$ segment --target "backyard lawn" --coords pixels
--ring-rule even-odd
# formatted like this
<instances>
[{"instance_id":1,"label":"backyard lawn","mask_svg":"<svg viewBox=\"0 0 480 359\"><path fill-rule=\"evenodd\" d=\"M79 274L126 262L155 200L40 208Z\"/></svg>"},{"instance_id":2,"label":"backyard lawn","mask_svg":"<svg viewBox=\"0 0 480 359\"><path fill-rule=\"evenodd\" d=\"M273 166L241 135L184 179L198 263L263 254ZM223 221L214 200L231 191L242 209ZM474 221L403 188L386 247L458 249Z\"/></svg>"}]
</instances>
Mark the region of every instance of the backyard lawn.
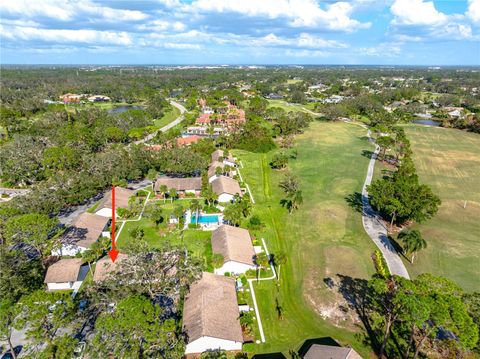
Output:
<instances>
[{"instance_id":1,"label":"backyard lawn","mask_svg":"<svg viewBox=\"0 0 480 359\"><path fill-rule=\"evenodd\" d=\"M436 216L425 223L417 226L421 231L428 244L427 248L418 255L414 265L407 264L408 271L414 275L424 272L429 272L447 277L455 281L468 291L480 291L480 135L457 130L417 125L404 127L412 145L413 155L417 170L421 181L431 186L433 190L442 200L442 204Z\"/></svg>"},{"instance_id":2,"label":"backyard lawn","mask_svg":"<svg viewBox=\"0 0 480 359\"><path fill-rule=\"evenodd\" d=\"M211 262L212 252L210 240L212 232L193 229L184 230L182 236L180 230L176 229L172 224L169 231L167 223L174 206L181 205L185 208L189 208L190 200L178 200L171 202L168 199L164 204L162 199L158 201L162 204L164 218L164 222L157 227L149 218L143 217L138 221L129 221L125 223L124 227L117 238L117 245L120 250L124 249L135 240L130 234L131 230L137 227L143 229L144 233L143 240L152 248L162 248L169 244L175 246L186 248L194 256L203 260L206 270L213 271Z\"/></svg>"},{"instance_id":3,"label":"backyard lawn","mask_svg":"<svg viewBox=\"0 0 480 359\"><path fill-rule=\"evenodd\" d=\"M155 127L160 128L161 128L167 125L171 122L175 120L180 114L180 111L174 106L170 106L170 110L166 112L164 116L159 119L154 120Z\"/></svg>"},{"instance_id":4,"label":"backyard lawn","mask_svg":"<svg viewBox=\"0 0 480 359\"><path fill-rule=\"evenodd\" d=\"M357 335L358 329L353 322L353 313L351 309L345 314L338 306L346 302L336 289L328 289L327 278L332 278L336 284L349 282L350 278L367 280L374 270L370 257L375 248L373 243L363 230L360 213L349 207L345 197L361 189L366 173L369 158L362 156L362 151L373 149L365 139L365 130L357 126L341 123L314 122L308 130L297 138L298 159L290 162L291 171L299 177L304 200L299 210L290 215L279 204L283 194L277 184L285 172L271 170L268 164L273 153L257 154L235 150L235 155L243 162L242 175L251 188L256 203L252 211L259 216L265 225L264 230L252 232L259 238L264 237L271 254L281 251L287 254L287 263L281 267L281 281L265 281L254 284L267 343L246 345L245 350L262 353L283 351L286 355L290 349L297 349L307 338L332 337L344 345L351 345L364 356L369 356L370 349L364 346ZM321 316L329 318L327 323Z\"/></svg>"}]
</instances>

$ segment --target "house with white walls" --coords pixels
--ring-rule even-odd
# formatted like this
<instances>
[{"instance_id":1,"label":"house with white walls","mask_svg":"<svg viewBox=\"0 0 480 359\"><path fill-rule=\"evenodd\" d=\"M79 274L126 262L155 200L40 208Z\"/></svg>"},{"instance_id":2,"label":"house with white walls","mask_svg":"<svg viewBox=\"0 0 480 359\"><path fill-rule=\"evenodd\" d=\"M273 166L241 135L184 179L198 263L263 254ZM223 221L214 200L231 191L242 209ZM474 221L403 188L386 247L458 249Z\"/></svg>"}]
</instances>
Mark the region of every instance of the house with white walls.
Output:
<instances>
[{"instance_id":1,"label":"house with white walls","mask_svg":"<svg viewBox=\"0 0 480 359\"><path fill-rule=\"evenodd\" d=\"M81 214L66 231L61 240L61 247L52 251L52 255L61 256L74 256L85 251L101 237L105 237L110 238L110 232L107 230L111 220L109 218L95 214L84 212L86 213Z\"/></svg>"},{"instance_id":2,"label":"house with white walls","mask_svg":"<svg viewBox=\"0 0 480 359\"><path fill-rule=\"evenodd\" d=\"M226 151L221 150L217 150L213 152L211 156L212 162L221 162L232 167L236 167L236 161L234 157L226 152Z\"/></svg>"},{"instance_id":3,"label":"house with white walls","mask_svg":"<svg viewBox=\"0 0 480 359\"><path fill-rule=\"evenodd\" d=\"M45 277L44 282L47 286L47 290L78 290L81 284L89 270L88 265L84 265L82 258L73 258L71 259L62 259L48 267Z\"/></svg>"},{"instance_id":4,"label":"house with white walls","mask_svg":"<svg viewBox=\"0 0 480 359\"><path fill-rule=\"evenodd\" d=\"M130 199L135 193L135 191L125 188L119 187L115 187L115 206L118 210L118 208L128 208ZM95 210L95 214L106 217L111 218L112 214L112 193L110 189L105 195L98 205Z\"/></svg>"},{"instance_id":5,"label":"house with white walls","mask_svg":"<svg viewBox=\"0 0 480 359\"><path fill-rule=\"evenodd\" d=\"M213 253L222 255L224 259L222 267L214 269L216 274L224 275L225 273L238 274L244 273L248 270L255 269L254 259L255 253L251 238L248 230L241 228L228 225L222 225L213 231L211 239L212 249Z\"/></svg>"},{"instance_id":6,"label":"house with white walls","mask_svg":"<svg viewBox=\"0 0 480 359\"><path fill-rule=\"evenodd\" d=\"M240 315L237 300L235 285L235 279L204 272L201 279L191 285L190 291L186 298L184 303L183 320L183 329L187 338L187 342L185 354L199 354L209 350L241 351L243 342L243 336L239 318Z\"/></svg>"},{"instance_id":7,"label":"house with white walls","mask_svg":"<svg viewBox=\"0 0 480 359\"><path fill-rule=\"evenodd\" d=\"M213 192L217 194L219 203L231 202L234 198L235 195L243 196L243 193L238 182L234 179L222 175L214 179L211 183Z\"/></svg>"}]
</instances>

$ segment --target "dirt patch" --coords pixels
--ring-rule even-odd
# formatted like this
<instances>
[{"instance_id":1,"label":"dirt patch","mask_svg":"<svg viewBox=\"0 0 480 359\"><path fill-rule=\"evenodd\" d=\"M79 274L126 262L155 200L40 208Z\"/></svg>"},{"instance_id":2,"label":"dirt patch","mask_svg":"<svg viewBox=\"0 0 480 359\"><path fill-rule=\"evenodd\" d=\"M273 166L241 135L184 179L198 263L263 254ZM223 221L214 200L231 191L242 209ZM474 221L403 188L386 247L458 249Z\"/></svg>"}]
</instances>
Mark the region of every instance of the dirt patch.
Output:
<instances>
[{"instance_id":1,"label":"dirt patch","mask_svg":"<svg viewBox=\"0 0 480 359\"><path fill-rule=\"evenodd\" d=\"M351 330L355 330L360 321L359 317L354 307L354 303L351 297L345 293L344 282L351 279L363 281L366 275L356 259L359 255L351 248L343 246L325 248L324 252L326 261L325 269L322 274L319 270L309 272L305 278L304 295L307 301L320 316L336 326Z\"/></svg>"}]
</instances>

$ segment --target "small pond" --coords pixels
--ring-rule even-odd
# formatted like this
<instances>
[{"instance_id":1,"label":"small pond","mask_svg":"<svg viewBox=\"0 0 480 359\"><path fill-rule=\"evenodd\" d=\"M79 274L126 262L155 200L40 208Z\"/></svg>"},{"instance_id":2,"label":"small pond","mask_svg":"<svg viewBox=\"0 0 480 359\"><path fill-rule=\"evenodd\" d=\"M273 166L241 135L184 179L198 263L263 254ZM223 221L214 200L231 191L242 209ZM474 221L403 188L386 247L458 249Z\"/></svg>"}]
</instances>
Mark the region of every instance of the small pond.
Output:
<instances>
[{"instance_id":1,"label":"small pond","mask_svg":"<svg viewBox=\"0 0 480 359\"><path fill-rule=\"evenodd\" d=\"M121 105L123 106L118 106L111 109L108 112L112 114L117 114L125 112L129 110L136 109L144 109L145 107L146 106L138 105Z\"/></svg>"},{"instance_id":2,"label":"small pond","mask_svg":"<svg viewBox=\"0 0 480 359\"><path fill-rule=\"evenodd\" d=\"M437 127L441 125L441 122L433 120L414 120L413 123L417 124L433 126L437 126Z\"/></svg>"}]
</instances>

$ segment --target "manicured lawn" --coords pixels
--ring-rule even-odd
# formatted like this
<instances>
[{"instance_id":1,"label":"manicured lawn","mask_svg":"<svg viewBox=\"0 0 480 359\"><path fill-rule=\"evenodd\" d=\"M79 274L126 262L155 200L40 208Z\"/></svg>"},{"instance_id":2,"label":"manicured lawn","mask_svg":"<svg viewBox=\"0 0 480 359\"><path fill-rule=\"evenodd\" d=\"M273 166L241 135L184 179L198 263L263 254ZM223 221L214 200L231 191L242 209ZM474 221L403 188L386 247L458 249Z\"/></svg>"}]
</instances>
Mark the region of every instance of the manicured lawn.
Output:
<instances>
[{"instance_id":1,"label":"manicured lawn","mask_svg":"<svg viewBox=\"0 0 480 359\"><path fill-rule=\"evenodd\" d=\"M416 226L420 230L427 241L429 247L418 255L414 265L408 264L408 269L411 274L416 275L425 272L429 272L447 277L455 281L468 291L480 291L480 135L453 129L447 129L415 125L404 127L412 145L413 155L417 170L421 181L431 186L433 190L442 200L442 204L436 216L427 222Z\"/></svg>"},{"instance_id":2,"label":"manicured lawn","mask_svg":"<svg viewBox=\"0 0 480 359\"><path fill-rule=\"evenodd\" d=\"M161 128L165 126L176 119L180 114L180 112L176 107L172 106L169 106L172 108L168 111L167 111L163 117L154 121L154 123L157 128Z\"/></svg>"},{"instance_id":3,"label":"manicured lawn","mask_svg":"<svg viewBox=\"0 0 480 359\"><path fill-rule=\"evenodd\" d=\"M163 200L159 200L162 205L165 221L157 227L151 220L145 217L138 221L132 221L126 222L122 231L117 238L117 246L121 251L135 240L130 235L130 231L134 228L138 227L144 229L144 235L143 240L152 248L162 248L169 244L177 247L185 248L194 256L203 260L206 270L214 271L211 262L212 252L210 240L211 236L211 232L192 229L188 229L183 232L175 228L168 229L167 222L175 206L180 205L185 208L189 207L190 200L178 200L171 203L168 199L163 205Z\"/></svg>"},{"instance_id":4,"label":"manicured lawn","mask_svg":"<svg viewBox=\"0 0 480 359\"><path fill-rule=\"evenodd\" d=\"M287 354L290 349L297 349L307 338L332 337L345 345L351 345L364 356L368 356L370 351L355 334L359 332L348 316L354 315L350 311L346 316L338 313L339 302L343 304L343 297L335 290L329 290L323 279L332 278L338 284L341 276L368 279L374 270L370 257L375 248L373 243L363 230L360 214L348 206L345 197L360 190L366 174L368 159L362 155L362 150L371 150L372 146L364 139L365 131L357 126L341 123L330 123L314 122L306 133L297 137L298 159L290 162L291 171L300 178L304 202L298 211L290 215L279 204L283 194L277 184L285 172L271 170L268 165L273 153L257 154L240 151L234 153L243 161L242 175L251 188L256 202L253 212L261 218L266 227L261 231L251 231L259 238L264 237L271 253L282 251L287 254L287 264L281 268L281 281L266 281L255 284L257 298L266 338L266 344L246 344L245 349L254 352L283 352ZM322 319L322 315L329 316L328 320Z\"/></svg>"},{"instance_id":5,"label":"manicured lawn","mask_svg":"<svg viewBox=\"0 0 480 359\"><path fill-rule=\"evenodd\" d=\"M283 109L288 112L293 111L302 111L306 112L304 108L304 105L298 104L293 104L283 100L268 100L269 104L268 107L279 107Z\"/></svg>"}]
</instances>

